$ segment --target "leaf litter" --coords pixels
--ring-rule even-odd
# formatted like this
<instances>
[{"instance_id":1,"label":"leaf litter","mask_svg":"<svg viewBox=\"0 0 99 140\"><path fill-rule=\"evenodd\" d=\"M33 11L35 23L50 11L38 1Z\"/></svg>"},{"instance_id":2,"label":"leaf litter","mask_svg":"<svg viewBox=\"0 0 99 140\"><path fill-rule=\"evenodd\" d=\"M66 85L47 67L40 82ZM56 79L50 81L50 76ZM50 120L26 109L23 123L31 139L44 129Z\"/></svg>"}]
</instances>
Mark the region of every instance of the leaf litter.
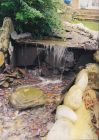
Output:
<instances>
[{"instance_id":1,"label":"leaf litter","mask_svg":"<svg viewBox=\"0 0 99 140\"><path fill-rule=\"evenodd\" d=\"M2 74L0 74L0 119L0 140L14 140L12 139L19 140L41 140L41 137L44 137L48 132L51 127L55 121L55 113L53 113L57 106L61 101L61 92L64 87L70 82L70 79L66 81L67 80L61 81L57 81L59 80L50 78L49 83L48 80L48 79L45 80L38 76L32 74L34 73L30 72L27 72L23 70L17 68L15 71L6 71ZM22 111L16 110L9 104L9 95L14 91L16 87L20 87L22 84L22 86L31 85L35 87L38 87L43 90L46 95L48 99L46 104L44 106L40 107L32 108L25 110ZM4 86L5 81L6 82L8 82L8 86ZM48 82L47 84L44 84L44 82L46 83L46 81ZM55 81L56 80L56 82L52 82L53 80ZM2 81L4 82L2 85ZM71 80L72 81L73 77Z\"/></svg>"}]
</instances>

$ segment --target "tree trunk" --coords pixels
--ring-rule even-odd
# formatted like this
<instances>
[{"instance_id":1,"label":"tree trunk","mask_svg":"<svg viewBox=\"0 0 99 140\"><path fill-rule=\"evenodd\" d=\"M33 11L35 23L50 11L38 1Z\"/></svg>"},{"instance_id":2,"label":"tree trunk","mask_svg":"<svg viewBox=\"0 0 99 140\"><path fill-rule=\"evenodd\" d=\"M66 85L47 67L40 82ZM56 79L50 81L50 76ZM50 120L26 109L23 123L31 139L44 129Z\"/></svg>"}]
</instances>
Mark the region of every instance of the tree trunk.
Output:
<instances>
[{"instance_id":1,"label":"tree trunk","mask_svg":"<svg viewBox=\"0 0 99 140\"><path fill-rule=\"evenodd\" d=\"M0 72L4 69L5 63L8 55L9 41L10 35L13 30L14 32L14 29L12 21L9 17L5 17L3 23L3 24L0 30Z\"/></svg>"}]
</instances>

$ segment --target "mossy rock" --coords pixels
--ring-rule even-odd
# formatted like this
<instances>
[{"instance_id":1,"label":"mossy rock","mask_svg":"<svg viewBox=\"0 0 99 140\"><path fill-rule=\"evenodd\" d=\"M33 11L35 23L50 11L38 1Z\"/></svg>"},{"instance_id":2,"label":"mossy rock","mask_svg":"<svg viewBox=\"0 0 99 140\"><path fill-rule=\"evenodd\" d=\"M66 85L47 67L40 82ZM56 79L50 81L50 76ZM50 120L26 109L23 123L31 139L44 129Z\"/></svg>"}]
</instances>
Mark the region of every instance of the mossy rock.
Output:
<instances>
[{"instance_id":1,"label":"mossy rock","mask_svg":"<svg viewBox=\"0 0 99 140\"><path fill-rule=\"evenodd\" d=\"M24 87L26 86L18 88L14 91L16 92L14 92L10 95L9 100L12 106L17 109L21 109L20 110L29 108L39 106L44 105L46 101L46 97L42 90L41 90L38 88L37 88L30 86Z\"/></svg>"}]
</instances>

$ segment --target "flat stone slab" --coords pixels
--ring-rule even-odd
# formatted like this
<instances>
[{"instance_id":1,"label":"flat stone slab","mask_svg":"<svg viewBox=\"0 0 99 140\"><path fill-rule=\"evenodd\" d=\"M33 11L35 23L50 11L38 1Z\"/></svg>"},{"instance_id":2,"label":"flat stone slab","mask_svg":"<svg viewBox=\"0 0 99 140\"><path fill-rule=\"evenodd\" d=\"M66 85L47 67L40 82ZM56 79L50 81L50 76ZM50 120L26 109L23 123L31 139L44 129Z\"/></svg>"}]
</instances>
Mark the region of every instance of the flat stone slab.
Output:
<instances>
[{"instance_id":1,"label":"flat stone slab","mask_svg":"<svg viewBox=\"0 0 99 140\"><path fill-rule=\"evenodd\" d=\"M69 30L64 29L60 34L53 35L53 37L43 37L45 38L40 40L36 40L29 38L31 39L27 38L28 39L20 38L16 39L11 36L12 37L12 41L13 39L17 44L21 44L30 45L34 47L51 47L49 46L54 47L59 46L69 48L75 48L89 50L98 50L99 46L98 48L98 41L93 38L91 34L82 30L73 28L71 27L69 27ZM66 28L68 29L68 25Z\"/></svg>"}]
</instances>

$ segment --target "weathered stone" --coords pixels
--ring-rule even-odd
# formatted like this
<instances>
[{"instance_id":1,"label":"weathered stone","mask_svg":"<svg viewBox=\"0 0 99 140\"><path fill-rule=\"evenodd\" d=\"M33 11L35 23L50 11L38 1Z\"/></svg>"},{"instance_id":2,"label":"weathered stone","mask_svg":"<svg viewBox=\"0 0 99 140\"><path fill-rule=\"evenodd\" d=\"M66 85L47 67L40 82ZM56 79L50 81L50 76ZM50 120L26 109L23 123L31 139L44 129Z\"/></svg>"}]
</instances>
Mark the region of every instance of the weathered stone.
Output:
<instances>
[{"instance_id":1,"label":"weathered stone","mask_svg":"<svg viewBox=\"0 0 99 140\"><path fill-rule=\"evenodd\" d=\"M22 109L26 109L32 107L40 106L45 104L46 100L44 93L40 89L32 87L33 86L27 86L25 87L26 86L18 88L14 91L16 92L14 92L10 95L9 100L12 105L14 108L22 110Z\"/></svg>"},{"instance_id":2,"label":"weathered stone","mask_svg":"<svg viewBox=\"0 0 99 140\"><path fill-rule=\"evenodd\" d=\"M94 59L97 61L95 62L99 62L99 50L97 50L94 54Z\"/></svg>"},{"instance_id":3,"label":"weathered stone","mask_svg":"<svg viewBox=\"0 0 99 140\"><path fill-rule=\"evenodd\" d=\"M1 27L2 31L0 33L0 49L2 49L5 53L8 49L9 45L9 40L10 34L14 29L13 24L11 19L6 17L3 22L2 29Z\"/></svg>"},{"instance_id":4,"label":"weathered stone","mask_svg":"<svg viewBox=\"0 0 99 140\"><path fill-rule=\"evenodd\" d=\"M90 72L89 75L89 86L93 89L99 90L97 89L99 89L99 74L94 73Z\"/></svg>"},{"instance_id":5,"label":"weathered stone","mask_svg":"<svg viewBox=\"0 0 99 140\"><path fill-rule=\"evenodd\" d=\"M6 17L6 19L5 17L3 23L0 33L0 70L4 64L5 64L7 56L8 56L8 52L9 42L10 34L14 29L12 21L10 18Z\"/></svg>"},{"instance_id":6,"label":"weathered stone","mask_svg":"<svg viewBox=\"0 0 99 140\"><path fill-rule=\"evenodd\" d=\"M15 31L11 33L11 38L14 40L23 39L28 38L32 38L32 37L31 33L23 33L18 35Z\"/></svg>"},{"instance_id":7,"label":"weathered stone","mask_svg":"<svg viewBox=\"0 0 99 140\"><path fill-rule=\"evenodd\" d=\"M0 51L0 65L1 67L4 63L4 56L3 52Z\"/></svg>"}]
</instances>

